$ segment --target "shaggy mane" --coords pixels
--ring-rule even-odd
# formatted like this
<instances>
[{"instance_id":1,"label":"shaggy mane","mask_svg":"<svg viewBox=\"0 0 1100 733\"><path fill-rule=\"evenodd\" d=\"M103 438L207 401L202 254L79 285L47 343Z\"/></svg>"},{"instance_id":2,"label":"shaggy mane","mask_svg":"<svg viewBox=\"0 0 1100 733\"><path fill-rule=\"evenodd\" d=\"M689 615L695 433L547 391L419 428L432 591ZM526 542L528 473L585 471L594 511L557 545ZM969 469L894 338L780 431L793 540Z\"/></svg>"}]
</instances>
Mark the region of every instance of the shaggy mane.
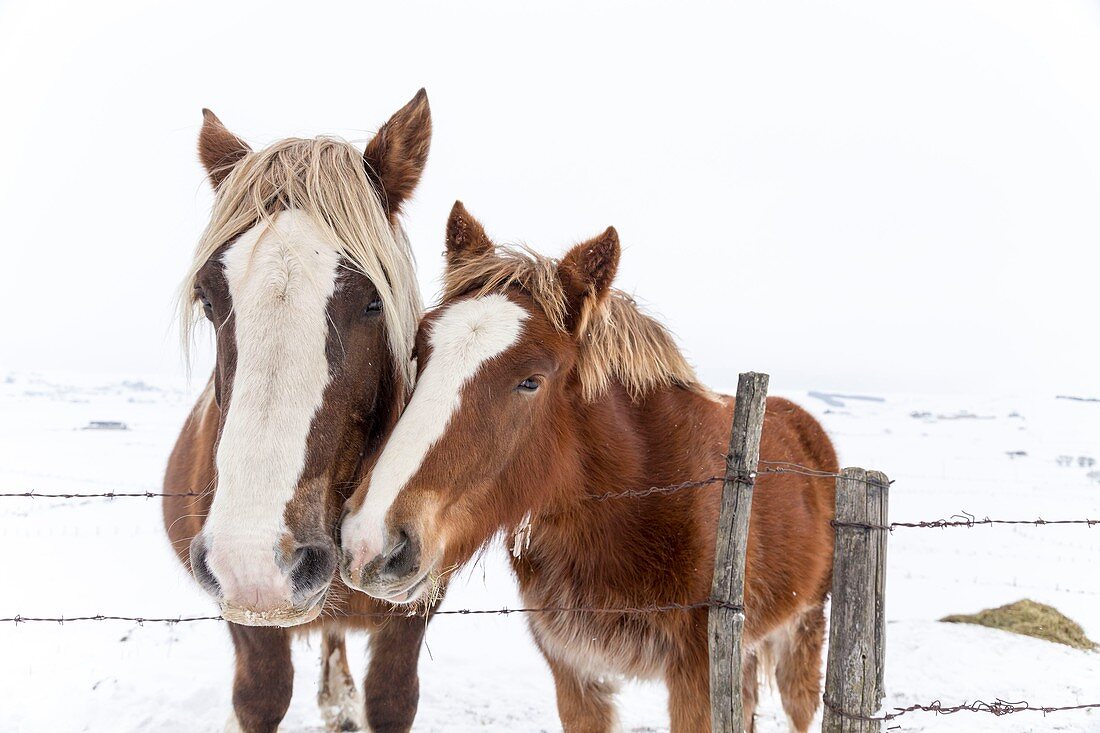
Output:
<instances>
[{"instance_id":1,"label":"shaggy mane","mask_svg":"<svg viewBox=\"0 0 1100 733\"><path fill-rule=\"evenodd\" d=\"M613 380L620 382L634 400L660 387L678 386L714 400L715 394L701 384L667 328L652 317L643 313L633 297L613 287L602 302L594 303L588 298L579 320L579 351L577 368L584 400L592 401L604 393ZM528 294L543 311L554 328L563 333L569 333L566 294L557 273L558 261L519 245L499 246L487 253L448 267L444 277L443 301L471 292L481 295L517 287Z\"/></svg>"},{"instance_id":2,"label":"shaggy mane","mask_svg":"<svg viewBox=\"0 0 1100 733\"><path fill-rule=\"evenodd\" d=\"M395 373L407 394L414 380L411 357L415 331L423 309L411 249L403 228L390 220L375 189L368 180L362 152L348 142L331 136L311 139L287 138L259 151L246 154L218 188L211 219L196 248L193 260L179 294L181 337L185 354L189 351L191 335L200 312L193 290L198 272L220 247L262 222L271 227L276 213L293 208L307 213L329 238L345 260L372 280L385 306L383 315Z\"/></svg>"}]
</instances>

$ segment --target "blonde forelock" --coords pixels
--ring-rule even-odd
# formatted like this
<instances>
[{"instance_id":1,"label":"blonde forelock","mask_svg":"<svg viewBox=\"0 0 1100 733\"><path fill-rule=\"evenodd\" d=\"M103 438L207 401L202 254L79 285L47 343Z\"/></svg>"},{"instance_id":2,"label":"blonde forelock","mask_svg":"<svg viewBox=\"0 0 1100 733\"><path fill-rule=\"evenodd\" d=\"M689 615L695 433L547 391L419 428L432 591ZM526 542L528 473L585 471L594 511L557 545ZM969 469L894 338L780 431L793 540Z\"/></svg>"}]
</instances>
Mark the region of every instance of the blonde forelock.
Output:
<instances>
[{"instance_id":1,"label":"blonde forelock","mask_svg":"<svg viewBox=\"0 0 1100 733\"><path fill-rule=\"evenodd\" d=\"M588 402L604 394L613 381L622 384L633 398L637 399L657 388L679 386L713 399L715 394L701 384L667 328L642 311L634 299L625 292L612 288L602 299L590 293L581 305L575 327L579 352L577 370L583 398ZM563 333L570 333L568 297L558 274L558 261L537 253L522 245L500 246L449 265L444 276L442 302L466 294L483 295L516 287L529 295L555 329Z\"/></svg>"},{"instance_id":2,"label":"blonde forelock","mask_svg":"<svg viewBox=\"0 0 1100 733\"><path fill-rule=\"evenodd\" d=\"M401 225L392 223L367 176L362 153L350 143L330 136L310 139L289 138L244 156L219 186L210 221L200 239L179 294L180 330L185 354L189 352L192 332L201 312L194 294L197 274L218 249L259 224L273 225L273 218L279 211L296 209L310 216L350 265L371 279L382 299L387 339L394 361L394 371L407 393L413 383L412 346L422 307L411 248Z\"/></svg>"}]
</instances>

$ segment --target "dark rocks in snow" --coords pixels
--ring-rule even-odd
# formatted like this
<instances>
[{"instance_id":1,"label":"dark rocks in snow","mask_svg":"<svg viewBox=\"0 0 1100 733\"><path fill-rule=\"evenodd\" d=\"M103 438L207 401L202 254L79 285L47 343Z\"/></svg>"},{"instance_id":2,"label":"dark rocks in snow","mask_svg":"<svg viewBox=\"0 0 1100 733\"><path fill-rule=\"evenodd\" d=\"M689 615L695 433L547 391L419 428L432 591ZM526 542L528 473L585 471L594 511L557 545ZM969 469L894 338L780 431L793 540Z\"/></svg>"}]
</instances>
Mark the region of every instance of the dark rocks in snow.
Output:
<instances>
[{"instance_id":1,"label":"dark rocks in snow","mask_svg":"<svg viewBox=\"0 0 1100 733\"><path fill-rule=\"evenodd\" d=\"M829 393L814 391L809 391L808 397L819 399L823 401L828 405L832 407L845 407L844 400L857 400L875 402L885 402L885 399L881 397L860 395L849 395L834 393Z\"/></svg>"},{"instance_id":2,"label":"dark rocks in snow","mask_svg":"<svg viewBox=\"0 0 1100 733\"><path fill-rule=\"evenodd\" d=\"M111 430L124 431L129 429L126 423L121 421L105 421L93 420L88 423L82 430Z\"/></svg>"}]
</instances>

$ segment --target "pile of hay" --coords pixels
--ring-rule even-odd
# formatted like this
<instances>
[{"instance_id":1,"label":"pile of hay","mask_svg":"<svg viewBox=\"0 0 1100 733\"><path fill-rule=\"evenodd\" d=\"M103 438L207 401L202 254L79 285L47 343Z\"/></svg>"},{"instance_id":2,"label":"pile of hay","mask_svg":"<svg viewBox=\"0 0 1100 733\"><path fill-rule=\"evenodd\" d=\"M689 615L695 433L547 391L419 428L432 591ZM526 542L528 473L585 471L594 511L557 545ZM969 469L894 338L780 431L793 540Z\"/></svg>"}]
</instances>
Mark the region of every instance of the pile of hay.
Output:
<instances>
[{"instance_id":1,"label":"pile of hay","mask_svg":"<svg viewBox=\"0 0 1100 733\"><path fill-rule=\"evenodd\" d=\"M1070 646L1079 649L1096 650L1098 645L1086 637L1081 626L1052 607L1026 599L1014 603L992 609L987 609L973 615L961 614L945 616L941 621L952 623L970 623L1003 630Z\"/></svg>"}]
</instances>

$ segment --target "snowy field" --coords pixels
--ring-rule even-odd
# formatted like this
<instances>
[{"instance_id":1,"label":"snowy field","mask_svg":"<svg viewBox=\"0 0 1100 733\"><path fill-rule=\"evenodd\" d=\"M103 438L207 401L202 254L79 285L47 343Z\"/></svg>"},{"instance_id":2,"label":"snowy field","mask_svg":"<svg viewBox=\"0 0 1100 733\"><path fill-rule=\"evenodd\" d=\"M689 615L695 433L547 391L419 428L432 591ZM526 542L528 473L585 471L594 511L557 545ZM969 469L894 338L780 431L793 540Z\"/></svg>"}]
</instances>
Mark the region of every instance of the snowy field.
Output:
<instances>
[{"instance_id":1,"label":"snowy field","mask_svg":"<svg viewBox=\"0 0 1100 733\"><path fill-rule=\"evenodd\" d=\"M1100 702L1100 655L983 628L936 623L936 618L1028 598L1053 605L1081 623L1092 639L1100 639L1100 526L898 529L889 537L887 706L1000 698L1054 706ZM820 416L839 448L843 464L884 470L894 481L890 501L893 521L931 520L964 511L1001 518L1100 518L1100 403L1056 399L1054 394L991 398L879 395L881 400L835 398L785 392ZM174 626L99 623L0 625L0 732L219 731L230 710L231 644L219 621ZM158 499L53 500L0 498L0 617L105 614L148 616L207 615L213 606L172 557L162 530ZM190 389L115 375L101 378L0 374L0 492L157 491L168 452L201 380ZM434 620L422 656L422 698L415 731L559 731L550 675L519 617L451 617ZM1042 715L1030 712L1002 718L966 712L944 718L916 712L890 724L909 731L1100 731L1100 710ZM499 608L519 601L499 551L453 581L445 608ZM318 644L302 640L295 649L296 689L283 731L322 731L315 702ZM626 685L620 699L625 730L667 731L664 691L656 685ZM760 713L760 731L786 730L776 699L768 697ZM90 421L122 421L128 430L84 430ZM353 667L364 668L362 638L352 637Z\"/></svg>"}]
</instances>

